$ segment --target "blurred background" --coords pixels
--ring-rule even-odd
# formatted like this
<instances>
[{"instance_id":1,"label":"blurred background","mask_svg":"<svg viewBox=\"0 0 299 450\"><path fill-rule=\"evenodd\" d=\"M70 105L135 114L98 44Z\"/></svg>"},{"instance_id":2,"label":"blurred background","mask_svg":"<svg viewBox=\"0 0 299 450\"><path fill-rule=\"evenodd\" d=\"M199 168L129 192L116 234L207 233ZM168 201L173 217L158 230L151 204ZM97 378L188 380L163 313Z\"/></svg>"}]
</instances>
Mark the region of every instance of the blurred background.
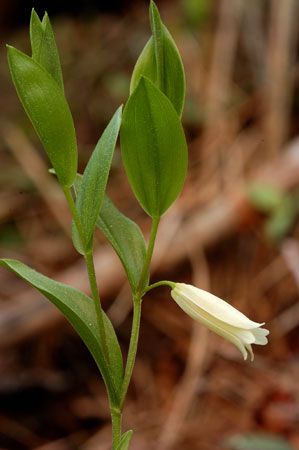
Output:
<instances>
[{"instance_id":1,"label":"blurred background","mask_svg":"<svg viewBox=\"0 0 299 450\"><path fill-rule=\"evenodd\" d=\"M138 356L124 414L124 429L133 428L132 450L264 450L299 450L299 223L299 127L298 0L159 0L157 4L164 22L172 34L181 53L186 72L187 92L183 122L189 147L189 171L182 194L161 221L152 267L152 281L167 279L195 284L228 301L255 321L265 322L271 333L267 347L255 347L255 363L245 362L234 347L191 321L174 303L167 288L155 289L145 298ZM137 58L150 34L147 1L73 2L1 0L0 8L0 257L19 259L45 274L89 293L87 276L82 261L73 248L70 236L70 216L63 196L53 177L47 173L49 164L39 141L20 104L10 78L6 57L5 42L30 54L28 26L32 5L41 17L46 9L51 18L63 68L66 95L74 118L80 153L81 173L101 133L117 107L127 99L131 73ZM109 450L111 429L105 389L90 355L71 327L47 300L9 272L0 269L0 448L7 450ZM124 356L127 351L130 333L132 303L122 267L103 236L97 233L95 255L100 292L104 306L117 330ZM147 237L151 223L138 205L128 184L117 147L107 190L121 211L136 221Z\"/></svg>"}]
</instances>

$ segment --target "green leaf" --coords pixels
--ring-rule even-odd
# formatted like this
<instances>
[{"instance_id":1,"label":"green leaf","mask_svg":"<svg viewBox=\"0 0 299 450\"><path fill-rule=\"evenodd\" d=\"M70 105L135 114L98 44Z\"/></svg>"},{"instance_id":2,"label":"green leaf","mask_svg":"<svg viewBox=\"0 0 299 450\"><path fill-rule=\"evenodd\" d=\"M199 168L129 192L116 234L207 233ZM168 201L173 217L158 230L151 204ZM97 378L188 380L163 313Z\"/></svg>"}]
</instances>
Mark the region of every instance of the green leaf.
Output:
<instances>
[{"instance_id":1,"label":"green leaf","mask_svg":"<svg viewBox=\"0 0 299 450\"><path fill-rule=\"evenodd\" d=\"M150 17L152 32L153 36L149 40L145 46L137 61L131 78L130 93L133 92L142 76L146 76L169 98L173 105L179 116L181 116L183 111L185 95L185 79L184 70L181 58L175 43L171 35L161 21L159 13L155 4L151 0L150 11Z\"/></svg>"},{"instance_id":2,"label":"green leaf","mask_svg":"<svg viewBox=\"0 0 299 450\"><path fill-rule=\"evenodd\" d=\"M30 24L30 36L32 51L32 58L44 67L49 74L53 77L63 92L64 90L62 72L57 49L55 39L49 18L46 12L41 23L40 19L34 9L32 9Z\"/></svg>"},{"instance_id":3,"label":"green leaf","mask_svg":"<svg viewBox=\"0 0 299 450\"><path fill-rule=\"evenodd\" d=\"M126 272L133 293L136 293L142 270L146 254L146 247L143 235L138 225L121 213L107 196L105 194L96 224L106 237L116 252L120 259Z\"/></svg>"},{"instance_id":4,"label":"green leaf","mask_svg":"<svg viewBox=\"0 0 299 450\"><path fill-rule=\"evenodd\" d=\"M75 224L74 219L72 222L72 238L73 244L75 248L78 252L79 253L84 256L86 253L85 249L81 241L81 239L79 233ZM83 175L77 173L73 186L75 197L77 198L79 191L81 187Z\"/></svg>"},{"instance_id":5,"label":"green leaf","mask_svg":"<svg viewBox=\"0 0 299 450\"><path fill-rule=\"evenodd\" d=\"M115 332L109 318L104 314L104 322L110 359L109 366L106 362L102 345L95 307L92 299L81 292L71 287L55 281L39 273L18 261L6 259L1 259L0 264L10 270L33 286L55 305L64 315L72 325L85 343L98 366L104 379L111 402L116 406L118 403L123 377L123 364L121 352Z\"/></svg>"},{"instance_id":6,"label":"green leaf","mask_svg":"<svg viewBox=\"0 0 299 450\"><path fill-rule=\"evenodd\" d=\"M12 47L8 46L8 57L12 78L21 101L28 116L32 122L43 144L60 182L62 186L69 187L73 184L77 171L77 146L73 120L68 105L60 88L51 75L38 63L23 53Z\"/></svg>"},{"instance_id":7,"label":"green leaf","mask_svg":"<svg viewBox=\"0 0 299 450\"><path fill-rule=\"evenodd\" d=\"M82 178L80 190L78 190L76 206L88 248L92 245L95 225L103 198L107 182L113 154L118 136L121 121L122 109L122 105L116 112L100 138L86 167Z\"/></svg>"},{"instance_id":8,"label":"green leaf","mask_svg":"<svg viewBox=\"0 0 299 450\"><path fill-rule=\"evenodd\" d=\"M133 294L137 291L138 286L145 258L146 254L146 244L142 233L137 224L120 212L106 194L104 195L100 211L96 223L96 225L106 237L116 252L120 259L126 272ZM76 231L73 235L74 244L79 253L85 254L79 237ZM77 195L81 187L82 179L82 175L78 173L74 185L75 194Z\"/></svg>"},{"instance_id":9,"label":"green leaf","mask_svg":"<svg viewBox=\"0 0 299 450\"><path fill-rule=\"evenodd\" d=\"M77 252L83 256L86 254L86 250L81 240L80 235L75 224L74 219L72 222L72 239L74 247L77 251Z\"/></svg>"},{"instance_id":10,"label":"green leaf","mask_svg":"<svg viewBox=\"0 0 299 450\"><path fill-rule=\"evenodd\" d=\"M163 86L164 64L164 58L163 25L160 17L159 12L154 2L151 0L150 3L149 14L150 12L150 21L153 38L153 42L155 59L156 69L157 83L158 87L162 90Z\"/></svg>"},{"instance_id":11,"label":"green leaf","mask_svg":"<svg viewBox=\"0 0 299 450\"><path fill-rule=\"evenodd\" d=\"M133 432L134 431L130 430L126 432L122 435L122 436L119 444L116 449L117 450L128 450L129 448L130 441L132 436Z\"/></svg>"},{"instance_id":12,"label":"green leaf","mask_svg":"<svg viewBox=\"0 0 299 450\"><path fill-rule=\"evenodd\" d=\"M177 113L168 98L147 78L142 77L137 87L128 100L123 116L120 135L123 160L129 181L138 200L147 213L151 216L160 216L170 207L181 191L185 178L187 166L187 148L183 129Z\"/></svg>"}]
</instances>

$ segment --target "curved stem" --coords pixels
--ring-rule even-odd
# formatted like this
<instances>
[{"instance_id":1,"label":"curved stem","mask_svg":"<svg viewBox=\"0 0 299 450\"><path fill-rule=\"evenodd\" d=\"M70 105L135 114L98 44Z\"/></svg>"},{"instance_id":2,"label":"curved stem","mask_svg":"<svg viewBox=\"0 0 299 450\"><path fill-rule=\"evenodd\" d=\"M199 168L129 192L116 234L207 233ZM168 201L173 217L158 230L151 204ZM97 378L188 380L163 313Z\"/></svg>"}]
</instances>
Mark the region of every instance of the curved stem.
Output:
<instances>
[{"instance_id":1,"label":"curved stem","mask_svg":"<svg viewBox=\"0 0 299 450\"><path fill-rule=\"evenodd\" d=\"M164 280L166 281L161 281L154 283L150 285L146 288L145 287L144 293L146 293L155 288L161 286L167 286L174 290L175 286L175 283L170 281L168 281Z\"/></svg>"}]
</instances>

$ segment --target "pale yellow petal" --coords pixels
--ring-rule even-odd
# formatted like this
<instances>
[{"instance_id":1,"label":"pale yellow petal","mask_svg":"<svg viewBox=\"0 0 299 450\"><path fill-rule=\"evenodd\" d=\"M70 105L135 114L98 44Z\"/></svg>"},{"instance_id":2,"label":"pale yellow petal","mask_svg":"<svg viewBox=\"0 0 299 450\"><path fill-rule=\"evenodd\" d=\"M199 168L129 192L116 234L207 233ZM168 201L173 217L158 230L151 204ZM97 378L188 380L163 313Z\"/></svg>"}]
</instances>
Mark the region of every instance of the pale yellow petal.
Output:
<instances>
[{"instance_id":1,"label":"pale yellow petal","mask_svg":"<svg viewBox=\"0 0 299 450\"><path fill-rule=\"evenodd\" d=\"M245 344L246 349L249 351L251 358L251 362L255 361L254 360L254 354L252 350L252 348L250 344Z\"/></svg>"},{"instance_id":2,"label":"pale yellow petal","mask_svg":"<svg viewBox=\"0 0 299 450\"><path fill-rule=\"evenodd\" d=\"M253 343L260 345L265 345L268 343L268 339L265 337L269 334L269 330L262 328L258 328L254 330L252 330L252 331L255 337L255 342Z\"/></svg>"},{"instance_id":3,"label":"pale yellow petal","mask_svg":"<svg viewBox=\"0 0 299 450\"><path fill-rule=\"evenodd\" d=\"M240 328L249 330L264 325L250 320L246 316L231 305L223 300L208 292L187 284L181 283L176 283L176 287L173 289L171 294L174 298L180 296L184 297L186 301L191 302L207 312L211 315L224 322Z\"/></svg>"},{"instance_id":4,"label":"pale yellow petal","mask_svg":"<svg viewBox=\"0 0 299 450\"><path fill-rule=\"evenodd\" d=\"M244 345L240 338L231 331L235 327L232 327L226 324L226 327L219 325L219 321L208 314L204 310L202 314L198 314L198 311L193 307L194 305L185 302L179 297L173 299L178 303L178 304L191 318L205 326L209 329L222 337L226 339L236 346L242 354L245 361L247 358L247 353Z\"/></svg>"}]
</instances>

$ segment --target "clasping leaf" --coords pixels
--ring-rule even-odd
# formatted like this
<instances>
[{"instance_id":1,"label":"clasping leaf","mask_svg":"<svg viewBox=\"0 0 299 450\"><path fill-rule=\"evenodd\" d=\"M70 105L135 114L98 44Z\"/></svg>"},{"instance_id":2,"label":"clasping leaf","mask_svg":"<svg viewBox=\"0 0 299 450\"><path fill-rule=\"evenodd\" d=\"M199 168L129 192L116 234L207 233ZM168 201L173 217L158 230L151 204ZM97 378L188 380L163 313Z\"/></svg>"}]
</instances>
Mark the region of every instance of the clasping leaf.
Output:
<instances>
[{"instance_id":1,"label":"clasping leaf","mask_svg":"<svg viewBox=\"0 0 299 450\"><path fill-rule=\"evenodd\" d=\"M103 200L98 218L96 224L106 237L116 252L120 259L126 272L133 293L136 293L144 264L146 253L146 247L143 235L138 225L121 213L107 196L106 194L103 199Z\"/></svg>"},{"instance_id":2,"label":"clasping leaf","mask_svg":"<svg viewBox=\"0 0 299 450\"><path fill-rule=\"evenodd\" d=\"M151 0L150 9L150 20L152 32L152 36L145 46L137 61L131 78L130 93L133 92L142 76L146 76L169 98L173 105L179 116L181 116L183 110L185 95L185 79L184 70L181 58L175 43L169 32L162 22L157 8L154 2Z\"/></svg>"},{"instance_id":3,"label":"clasping leaf","mask_svg":"<svg viewBox=\"0 0 299 450\"><path fill-rule=\"evenodd\" d=\"M63 187L69 187L73 184L77 171L77 148L76 139L73 121L69 108L61 89L52 76L38 63L33 59L12 47L8 46L8 59L13 81L20 99L28 116L32 122L41 140L58 177L59 181Z\"/></svg>"},{"instance_id":4,"label":"clasping leaf","mask_svg":"<svg viewBox=\"0 0 299 450\"><path fill-rule=\"evenodd\" d=\"M116 449L117 450L128 450L129 448L130 441L132 436L133 432L134 431L130 430L126 432L122 435L122 436L119 444Z\"/></svg>"},{"instance_id":5,"label":"clasping leaf","mask_svg":"<svg viewBox=\"0 0 299 450\"><path fill-rule=\"evenodd\" d=\"M30 36L32 51L32 59L41 64L54 79L60 87L63 92L64 90L62 72L57 49L53 32L49 18L46 12L41 23L40 19L34 9L32 9L30 24Z\"/></svg>"},{"instance_id":6,"label":"clasping leaf","mask_svg":"<svg viewBox=\"0 0 299 450\"><path fill-rule=\"evenodd\" d=\"M80 187L77 191L77 197L76 206L84 234L87 246L91 247L93 234L97 218L99 213L105 190L110 169L112 158L118 135L121 122L122 106L117 109L117 110L102 135L98 142L86 167L82 178Z\"/></svg>"},{"instance_id":7,"label":"clasping leaf","mask_svg":"<svg viewBox=\"0 0 299 450\"><path fill-rule=\"evenodd\" d=\"M96 225L102 232L111 244L118 256L125 270L133 293L136 293L143 267L146 254L146 244L142 233L137 224L120 212L106 194L104 194L99 214L97 218ZM84 254L84 250L80 241L80 238L74 225L73 226L73 239L75 247L79 253ZM77 195L81 188L82 180L82 175L78 174L74 184L75 194Z\"/></svg>"},{"instance_id":8,"label":"clasping leaf","mask_svg":"<svg viewBox=\"0 0 299 450\"><path fill-rule=\"evenodd\" d=\"M187 166L187 148L183 129L179 117L169 99L146 77L141 77L138 85L130 97L124 111L120 135L122 154L124 164L129 181L138 200L146 212L151 216L160 216L167 210L177 197L181 190L184 182Z\"/></svg>"}]
</instances>

